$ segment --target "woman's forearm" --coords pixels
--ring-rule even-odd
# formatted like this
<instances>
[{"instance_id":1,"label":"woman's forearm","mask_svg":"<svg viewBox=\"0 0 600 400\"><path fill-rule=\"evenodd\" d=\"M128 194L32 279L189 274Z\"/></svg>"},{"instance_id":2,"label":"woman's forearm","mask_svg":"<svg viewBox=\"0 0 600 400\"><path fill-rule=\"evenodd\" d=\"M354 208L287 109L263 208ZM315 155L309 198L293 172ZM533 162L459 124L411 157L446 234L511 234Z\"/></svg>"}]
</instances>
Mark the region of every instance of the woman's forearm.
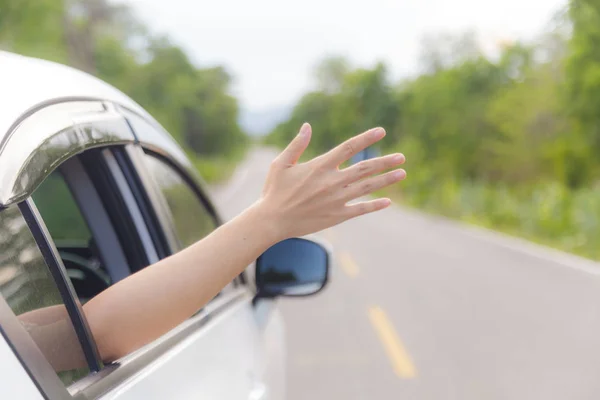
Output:
<instances>
[{"instance_id":1,"label":"woman's forearm","mask_svg":"<svg viewBox=\"0 0 600 400\"><path fill-rule=\"evenodd\" d=\"M103 360L114 360L138 348L165 333L195 313L269 247L282 239L269 212L265 212L263 205L259 202L202 240L114 285L85 304L84 310Z\"/></svg>"}]
</instances>

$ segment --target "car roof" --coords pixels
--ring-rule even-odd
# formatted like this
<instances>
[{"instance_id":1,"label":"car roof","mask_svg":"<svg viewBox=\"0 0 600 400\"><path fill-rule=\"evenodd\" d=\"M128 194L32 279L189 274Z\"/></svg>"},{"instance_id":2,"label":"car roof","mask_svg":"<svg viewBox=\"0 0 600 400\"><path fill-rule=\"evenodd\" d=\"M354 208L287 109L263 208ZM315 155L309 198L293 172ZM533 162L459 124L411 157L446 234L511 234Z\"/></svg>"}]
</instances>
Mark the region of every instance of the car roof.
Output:
<instances>
[{"instance_id":1,"label":"car roof","mask_svg":"<svg viewBox=\"0 0 600 400\"><path fill-rule=\"evenodd\" d=\"M0 143L2 143L10 128L18 119L29 111L42 105L73 99L93 99L110 101L130 109L151 120L151 116L139 105L122 92L97 78L79 70L53 62L27 57L4 51L0 51Z\"/></svg>"},{"instance_id":2,"label":"car roof","mask_svg":"<svg viewBox=\"0 0 600 400\"><path fill-rule=\"evenodd\" d=\"M166 130L147 112L138 104L122 92L92 75L61 64L0 51L0 210L29 196L41 180L51 173L63 159L100 144L136 142L146 149L167 158L181 169L197 183L202 181L182 148ZM70 125L89 123L99 117L106 123L112 124L109 130L103 129L65 130ZM59 146L49 158L46 147ZM33 164L40 156L44 161L33 168ZM63 139L70 145L64 147Z\"/></svg>"}]
</instances>

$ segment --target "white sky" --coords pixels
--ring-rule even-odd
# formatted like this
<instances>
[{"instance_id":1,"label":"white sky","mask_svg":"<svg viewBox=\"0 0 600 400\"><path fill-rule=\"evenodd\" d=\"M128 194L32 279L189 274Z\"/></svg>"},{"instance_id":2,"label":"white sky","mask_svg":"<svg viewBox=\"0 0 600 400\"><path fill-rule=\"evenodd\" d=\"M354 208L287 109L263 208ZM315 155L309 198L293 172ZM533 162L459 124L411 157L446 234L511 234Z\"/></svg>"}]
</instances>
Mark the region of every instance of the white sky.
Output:
<instances>
[{"instance_id":1,"label":"white sky","mask_svg":"<svg viewBox=\"0 0 600 400\"><path fill-rule=\"evenodd\" d=\"M234 77L234 93L240 99L242 107L253 111L290 104L311 87L312 67L326 55L343 55L348 57L355 66L369 66L380 60L385 61L394 77L406 76L416 71L420 40L424 33L439 32L459 32L469 29L475 29L488 44L499 40L530 37L541 31L555 12L566 4L566 0L307 0L300 1L264 0L128 0L138 14L154 32L166 33L186 49L196 64L203 67L222 63Z\"/></svg>"}]
</instances>

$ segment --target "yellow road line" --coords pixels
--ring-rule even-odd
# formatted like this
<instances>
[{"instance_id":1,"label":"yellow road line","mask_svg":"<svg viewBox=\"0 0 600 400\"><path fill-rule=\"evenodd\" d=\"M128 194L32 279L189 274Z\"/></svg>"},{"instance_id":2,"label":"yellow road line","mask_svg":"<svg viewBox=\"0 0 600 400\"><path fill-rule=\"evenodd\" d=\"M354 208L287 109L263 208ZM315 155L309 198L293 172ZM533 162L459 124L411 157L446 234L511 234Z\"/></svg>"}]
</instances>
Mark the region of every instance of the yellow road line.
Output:
<instances>
[{"instance_id":1,"label":"yellow road line","mask_svg":"<svg viewBox=\"0 0 600 400\"><path fill-rule=\"evenodd\" d=\"M383 310L379 306L374 306L369 309L369 318L377 333L390 360L394 370L397 376L404 379L416 378L417 372L410 358L392 324Z\"/></svg>"},{"instance_id":2,"label":"yellow road line","mask_svg":"<svg viewBox=\"0 0 600 400\"><path fill-rule=\"evenodd\" d=\"M354 261L350 254L347 252L341 252L339 258L339 263L342 269L349 277L354 278L358 275L359 271L358 265Z\"/></svg>"}]
</instances>

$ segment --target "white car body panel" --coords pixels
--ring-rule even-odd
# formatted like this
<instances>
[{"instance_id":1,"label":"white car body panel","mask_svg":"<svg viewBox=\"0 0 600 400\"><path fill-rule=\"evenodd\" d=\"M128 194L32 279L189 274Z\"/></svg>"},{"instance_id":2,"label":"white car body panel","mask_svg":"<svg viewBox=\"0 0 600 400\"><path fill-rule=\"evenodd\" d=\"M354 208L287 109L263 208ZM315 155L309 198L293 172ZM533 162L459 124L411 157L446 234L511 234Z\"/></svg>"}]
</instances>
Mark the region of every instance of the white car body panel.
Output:
<instances>
[{"instance_id":1,"label":"white car body panel","mask_svg":"<svg viewBox=\"0 0 600 400\"><path fill-rule=\"evenodd\" d=\"M134 378L102 397L103 400L118 400L163 399L194 400L198 399L217 400L252 399L252 393L264 383L265 360L263 358L263 344L256 325L250 296L213 318L204 326L155 362L147 366ZM267 389L265 396L253 398L257 400L269 399Z\"/></svg>"},{"instance_id":2,"label":"white car body panel","mask_svg":"<svg viewBox=\"0 0 600 400\"><path fill-rule=\"evenodd\" d=\"M277 302L270 300L262 300L257 302L254 311L263 344L264 358L266 365L264 376L264 381L268 387L271 400L286 399L286 382L287 374L285 362L287 353L285 325L281 313L277 307Z\"/></svg>"},{"instance_id":3,"label":"white car body panel","mask_svg":"<svg viewBox=\"0 0 600 400\"><path fill-rule=\"evenodd\" d=\"M251 296L247 296L213 319L184 341L173 348L165 355L145 368L133 378L102 396L101 400L160 400L164 399L189 400L203 399L212 400L280 400L285 397L285 369L284 362L285 348L283 320L276 308L276 303L270 300L260 301L257 308L253 306ZM136 357L134 352L120 361L126 363L128 358ZM206 311L211 312L209 304Z\"/></svg>"},{"instance_id":4,"label":"white car body panel","mask_svg":"<svg viewBox=\"0 0 600 400\"><path fill-rule=\"evenodd\" d=\"M38 389L1 334L0 336L0 399L38 400L44 400Z\"/></svg>"}]
</instances>

